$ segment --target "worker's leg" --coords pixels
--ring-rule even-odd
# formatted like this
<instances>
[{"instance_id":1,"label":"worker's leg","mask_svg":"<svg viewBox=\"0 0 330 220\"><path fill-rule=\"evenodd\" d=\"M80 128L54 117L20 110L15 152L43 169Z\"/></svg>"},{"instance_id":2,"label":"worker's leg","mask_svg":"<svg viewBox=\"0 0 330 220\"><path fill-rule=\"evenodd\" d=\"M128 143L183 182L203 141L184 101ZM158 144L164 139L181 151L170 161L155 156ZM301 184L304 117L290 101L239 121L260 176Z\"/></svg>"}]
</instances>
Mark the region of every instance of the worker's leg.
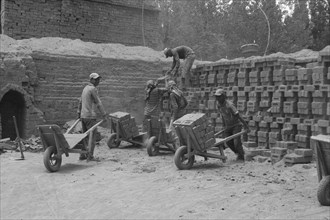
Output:
<instances>
[{"instance_id":1,"label":"worker's leg","mask_svg":"<svg viewBox=\"0 0 330 220\"><path fill-rule=\"evenodd\" d=\"M236 149L238 156L237 155L237 160L244 160L244 154L245 154L242 144L241 140L241 136L238 137L234 139ZM235 126L233 129L233 134L237 134L237 133L241 132L242 128L242 127L240 124L239 126Z\"/></svg>"},{"instance_id":2,"label":"worker's leg","mask_svg":"<svg viewBox=\"0 0 330 220\"><path fill-rule=\"evenodd\" d=\"M191 55L189 55L185 60L184 65L182 71L182 81L183 79L182 83L184 87L190 87L191 85L191 76L190 71L192 66L195 59L195 55L193 54Z\"/></svg>"},{"instance_id":3,"label":"worker's leg","mask_svg":"<svg viewBox=\"0 0 330 220\"><path fill-rule=\"evenodd\" d=\"M236 154L238 153L236 149L234 140L233 139L226 142L226 143L229 148ZM224 138L228 137L232 135L233 135L233 128L231 128L227 130L224 132Z\"/></svg>"},{"instance_id":4,"label":"worker's leg","mask_svg":"<svg viewBox=\"0 0 330 220\"><path fill-rule=\"evenodd\" d=\"M93 156L96 140L96 135L97 131L96 127L92 133L91 131L91 133L88 137L88 143L89 147L88 152L89 155L87 155L91 158L93 158ZM86 128L85 132L96 124L96 119L83 119L85 122L85 130ZM92 135L91 139L89 139L90 137L90 135Z\"/></svg>"},{"instance_id":5,"label":"worker's leg","mask_svg":"<svg viewBox=\"0 0 330 220\"><path fill-rule=\"evenodd\" d=\"M83 133L87 131L88 129L86 123L86 119L81 119L82 131ZM87 137L83 139L82 142L82 150L87 150L88 142L88 137ZM86 154L82 154L81 152L79 159L82 160L83 160L87 159L87 155Z\"/></svg>"},{"instance_id":6,"label":"worker's leg","mask_svg":"<svg viewBox=\"0 0 330 220\"><path fill-rule=\"evenodd\" d=\"M151 115L145 115L143 121L142 128L142 132L147 132L148 130L148 125L149 127L148 122L149 124L148 120L151 119Z\"/></svg>"}]
</instances>

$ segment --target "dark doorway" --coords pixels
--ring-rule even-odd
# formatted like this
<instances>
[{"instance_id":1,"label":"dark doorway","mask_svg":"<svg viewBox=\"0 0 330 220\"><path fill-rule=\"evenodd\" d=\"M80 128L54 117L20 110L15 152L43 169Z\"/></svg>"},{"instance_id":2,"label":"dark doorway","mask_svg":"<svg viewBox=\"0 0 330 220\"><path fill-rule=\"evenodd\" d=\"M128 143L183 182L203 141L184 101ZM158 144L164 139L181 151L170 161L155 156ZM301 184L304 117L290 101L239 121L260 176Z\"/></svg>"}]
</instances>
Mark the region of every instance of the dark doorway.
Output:
<instances>
[{"instance_id":1,"label":"dark doorway","mask_svg":"<svg viewBox=\"0 0 330 220\"><path fill-rule=\"evenodd\" d=\"M22 94L16 91L10 90L3 96L3 97L0 103L1 129L2 132L1 137L4 138L9 138L14 141L17 136L16 134L15 127L13 117L14 116L16 117L19 133L21 137L24 137L25 133L24 134L25 122L26 106L24 98Z\"/></svg>"}]
</instances>

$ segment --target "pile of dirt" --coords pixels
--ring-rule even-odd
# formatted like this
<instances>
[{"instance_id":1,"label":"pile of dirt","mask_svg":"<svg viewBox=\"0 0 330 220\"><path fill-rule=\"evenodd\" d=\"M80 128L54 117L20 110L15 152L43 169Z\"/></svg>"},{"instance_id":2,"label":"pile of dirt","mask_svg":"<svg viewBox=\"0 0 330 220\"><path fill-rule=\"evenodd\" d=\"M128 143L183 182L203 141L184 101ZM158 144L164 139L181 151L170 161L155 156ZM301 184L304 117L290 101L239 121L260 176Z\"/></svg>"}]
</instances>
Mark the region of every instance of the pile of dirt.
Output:
<instances>
[{"instance_id":1,"label":"pile of dirt","mask_svg":"<svg viewBox=\"0 0 330 220\"><path fill-rule=\"evenodd\" d=\"M65 38L53 37L34 38L18 40L13 39L6 35L0 35L1 52L8 53L23 53L30 54L36 52L62 55L81 56L86 56L103 58L107 58L127 60L141 60L149 62L172 62L172 59L166 59L162 51L157 51L147 47L139 46L126 46L122 44L104 43L85 42L78 39L73 40ZM196 60L194 64L196 65L210 62L206 61L200 61Z\"/></svg>"}]
</instances>

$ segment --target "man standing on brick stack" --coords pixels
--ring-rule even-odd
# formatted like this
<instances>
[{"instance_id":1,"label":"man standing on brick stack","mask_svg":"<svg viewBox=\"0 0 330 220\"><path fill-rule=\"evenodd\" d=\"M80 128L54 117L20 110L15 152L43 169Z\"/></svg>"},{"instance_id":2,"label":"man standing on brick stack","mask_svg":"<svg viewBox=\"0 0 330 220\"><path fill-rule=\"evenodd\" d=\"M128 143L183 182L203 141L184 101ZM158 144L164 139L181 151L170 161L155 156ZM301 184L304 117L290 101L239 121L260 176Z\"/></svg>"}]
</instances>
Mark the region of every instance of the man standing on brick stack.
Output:
<instances>
[{"instance_id":1,"label":"man standing on brick stack","mask_svg":"<svg viewBox=\"0 0 330 220\"><path fill-rule=\"evenodd\" d=\"M195 59L195 55L194 51L190 48L186 46L180 46L172 49L170 48L165 48L164 51L166 58L171 57L173 57L173 61L171 69L166 73L169 75L175 80L178 75L178 71L180 66L180 59L184 59L185 60L184 65L182 69L181 79L182 81L182 88L191 86L191 80L190 71L192 66Z\"/></svg>"},{"instance_id":2,"label":"man standing on brick stack","mask_svg":"<svg viewBox=\"0 0 330 220\"><path fill-rule=\"evenodd\" d=\"M233 104L233 103L227 100L226 92L222 89L218 89L214 94L218 103L217 107L222 117L225 129L224 133L224 137L228 137L237 133L241 132L242 128L242 124L243 125L245 130L249 132L249 128L248 125L241 116L236 108ZM237 155L236 161L244 161L244 152L241 140L241 136L231 140L227 142L228 147Z\"/></svg>"},{"instance_id":3,"label":"man standing on brick stack","mask_svg":"<svg viewBox=\"0 0 330 220\"><path fill-rule=\"evenodd\" d=\"M96 124L96 120L97 116L96 111L96 106L101 113L103 118L105 119L107 118L107 114L104 109L103 105L99 97L97 87L99 85L101 77L96 73L92 73L89 75L90 83L84 87L79 104L78 109L78 118L81 118L83 132L85 132L89 129ZM88 156L81 154L79 159L81 160L88 159L86 160L99 161L93 155L96 142L96 138L97 128L92 133L92 142L88 151Z\"/></svg>"}]
</instances>

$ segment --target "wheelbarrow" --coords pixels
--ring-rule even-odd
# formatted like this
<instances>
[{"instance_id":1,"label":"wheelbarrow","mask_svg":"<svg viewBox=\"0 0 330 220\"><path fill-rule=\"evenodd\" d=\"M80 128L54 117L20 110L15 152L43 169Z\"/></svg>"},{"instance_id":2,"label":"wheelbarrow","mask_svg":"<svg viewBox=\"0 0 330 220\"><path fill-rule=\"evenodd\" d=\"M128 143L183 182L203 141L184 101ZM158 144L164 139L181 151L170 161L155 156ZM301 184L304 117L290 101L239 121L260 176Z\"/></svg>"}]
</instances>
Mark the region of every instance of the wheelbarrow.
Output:
<instances>
[{"instance_id":1,"label":"wheelbarrow","mask_svg":"<svg viewBox=\"0 0 330 220\"><path fill-rule=\"evenodd\" d=\"M193 128L186 126L179 126L175 128L182 144L186 144L182 146L175 152L174 161L177 168L181 170L185 169L189 169L193 166L195 159L195 155L201 156L205 158L205 159L209 158L213 158L220 159L225 163L227 159L225 155L223 146L228 144L227 142L244 134L248 131L244 130L226 138L215 138L215 143L206 147L201 145L199 141L196 138ZM218 148L220 152L220 155L215 154L206 152L207 150L212 148ZM224 130L214 135L216 137L221 133L225 131Z\"/></svg>"},{"instance_id":2,"label":"wheelbarrow","mask_svg":"<svg viewBox=\"0 0 330 220\"><path fill-rule=\"evenodd\" d=\"M119 118L113 117L110 113L110 127L111 133L108 139L107 144L110 149L114 148L118 148L122 141L125 141L130 143L134 145L135 146L145 146L145 141L147 132L138 132L138 130L137 126L133 126L133 129L136 131L132 133L128 131L128 129L132 129L132 127L128 126L129 127L125 126L124 121L123 121Z\"/></svg>"},{"instance_id":3,"label":"wheelbarrow","mask_svg":"<svg viewBox=\"0 0 330 220\"><path fill-rule=\"evenodd\" d=\"M148 155L151 156L156 156L159 152L160 151L168 151L175 152L177 148L176 145L176 141L172 130L166 128L166 126L162 118L156 117L150 117L152 118L147 120L147 128L148 138L146 142L146 146Z\"/></svg>"},{"instance_id":4,"label":"wheelbarrow","mask_svg":"<svg viewBox=\"0 0 330 220\"><path fill-rule=\"evenodd\" d=\"M330 206L330 135L318 135L316 136L311 136L311 143L314 148L314 151L316 155L317 165L317 170L319 185L317 192L317 197L321 205L328 206Z\"/></svg>"},{"instance_id":5,"label":"wheelbarrow","mask_svg":"<svg viewBox=\"0 0 330 220\"><path fill-rule=\"evenodd\" d=\"M89 135L88 145L90 146L92 142L92 135L90 135L103 121L103 120L97 123L89 129L84 133L75 134L71 133L73 129L78 123L81 119L77 119L73 125L63 134L59 126L54 124L50 125L41 125L37 128L40 136L43 147L45 151L44 153L43 160L45 166L47 170L51 172L55 172L59 170L61 166L62 160L62 154L65 154L67 158L70 153L77 153L84 154L84 153L88 154L88 151L81 149L82 144L81 142Z\"/></svg>"}]
</instances>

